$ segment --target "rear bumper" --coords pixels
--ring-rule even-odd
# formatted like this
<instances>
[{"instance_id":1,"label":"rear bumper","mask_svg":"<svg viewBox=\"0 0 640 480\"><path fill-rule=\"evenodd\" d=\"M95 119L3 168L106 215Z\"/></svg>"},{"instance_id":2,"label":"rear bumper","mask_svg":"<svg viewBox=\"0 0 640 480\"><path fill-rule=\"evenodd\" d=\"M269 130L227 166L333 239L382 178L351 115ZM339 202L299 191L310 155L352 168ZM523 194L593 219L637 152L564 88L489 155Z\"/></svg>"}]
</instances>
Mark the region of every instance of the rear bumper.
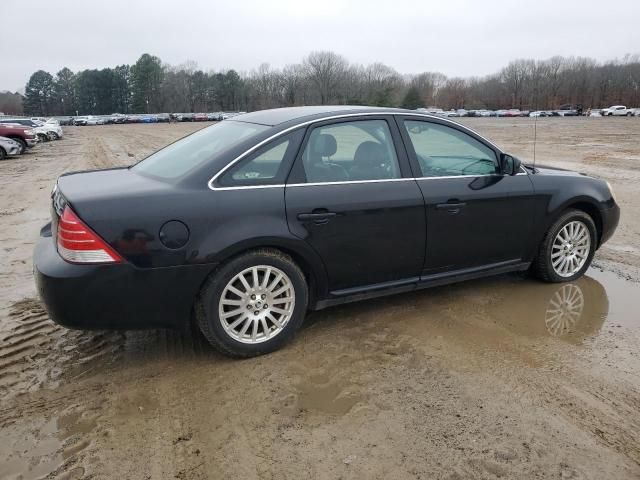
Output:
<instances>
[{"instance_id":1,"label":"rear bumper","mask_svg":"<svg viewBox=\"0 0 640 480\"><path fill-rule=\"evenodd\" d=\"M129 330L161 327L170 328L180 328L188 323L197 293L212 268L212 264L161 268L140 269L128 264L92 265L79 265L67 263L58 254L51 236L41 236L35 248L33 269L38 291L52 320L65 327L79 329L108 329Z\"/></svg>"}]
</instances>

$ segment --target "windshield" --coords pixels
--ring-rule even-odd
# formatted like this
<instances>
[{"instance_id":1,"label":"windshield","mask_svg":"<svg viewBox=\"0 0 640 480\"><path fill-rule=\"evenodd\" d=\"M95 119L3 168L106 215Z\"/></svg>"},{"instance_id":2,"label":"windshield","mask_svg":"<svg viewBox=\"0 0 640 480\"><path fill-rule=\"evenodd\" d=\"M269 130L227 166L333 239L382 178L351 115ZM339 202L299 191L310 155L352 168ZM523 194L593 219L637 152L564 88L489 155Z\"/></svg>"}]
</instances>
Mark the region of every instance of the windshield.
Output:
<instances>
[{"instance_id":1,"label":"windshield","mask_svg":"<svg viewBox=\"0 0 640 480\"><path fill-rule=\"evenodd\" d=\"M168 179L178 178L194 168L211 159L213 155L234 146L251 137L270 128L269 126L239 122L225 121L203 129L176 142L153 154L131 168L141 173Z\"/></svg>"}]
</instances>

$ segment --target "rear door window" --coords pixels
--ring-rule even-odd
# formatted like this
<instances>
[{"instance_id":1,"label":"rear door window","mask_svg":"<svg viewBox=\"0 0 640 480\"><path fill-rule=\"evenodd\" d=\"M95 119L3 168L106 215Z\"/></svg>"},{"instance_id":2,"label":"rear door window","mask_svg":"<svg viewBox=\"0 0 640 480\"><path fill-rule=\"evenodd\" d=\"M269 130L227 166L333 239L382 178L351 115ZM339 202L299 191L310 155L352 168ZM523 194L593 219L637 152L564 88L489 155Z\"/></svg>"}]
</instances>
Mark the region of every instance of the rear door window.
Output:
<instances>
[{"instance_id":1,"label":"rear door window","mask_svg":"<svg viewBox=\"0 0 640 480\"><path fill-rule=\"evenodd\" d=\"M401 178L397 157L389 126L385 120L364 120L346 122L316 127L310 135L302 156L302 162L307 183L322 183L354 181L383 180Z\"/></svg>"}]
</instances>

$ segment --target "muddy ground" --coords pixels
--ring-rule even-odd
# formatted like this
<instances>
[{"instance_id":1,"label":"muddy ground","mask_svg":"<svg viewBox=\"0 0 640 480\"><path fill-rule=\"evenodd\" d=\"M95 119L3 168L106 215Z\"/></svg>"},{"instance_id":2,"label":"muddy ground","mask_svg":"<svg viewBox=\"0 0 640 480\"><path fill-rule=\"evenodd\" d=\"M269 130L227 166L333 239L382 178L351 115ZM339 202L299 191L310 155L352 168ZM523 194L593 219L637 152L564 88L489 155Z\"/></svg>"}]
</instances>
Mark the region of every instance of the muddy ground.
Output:
<instances>
[{"instance_id":1,"label":"muddy ground","mask_svg":"<svg viewBox=\"0 0 640 480\"><path fill-rule=\"evenodd\" d=\"M261 358L233 362L213 352L196 332L149 331L125 333L68 331L51 323L36 298L31 271L31 252L40 227L49 220L49 192L56 177L64 171L127 164L203 125L197 124L68 127L64 140L39 146L31 153L0 164L0 478L200 479L309 478L329 479L390 478L454 479L491 478L632 479L640 477L640 159L640 121L636 119L539 119L537 126L536 162L576 169L604 177L613 184L624 213L616 236L599 251L587 277L571 284L549 285L515 274L334 308L312 314L295 340L283 350ZM533 122L528 119L467 119L467 123L528 162L533 154Z\"/></svg>"}]
</instances>

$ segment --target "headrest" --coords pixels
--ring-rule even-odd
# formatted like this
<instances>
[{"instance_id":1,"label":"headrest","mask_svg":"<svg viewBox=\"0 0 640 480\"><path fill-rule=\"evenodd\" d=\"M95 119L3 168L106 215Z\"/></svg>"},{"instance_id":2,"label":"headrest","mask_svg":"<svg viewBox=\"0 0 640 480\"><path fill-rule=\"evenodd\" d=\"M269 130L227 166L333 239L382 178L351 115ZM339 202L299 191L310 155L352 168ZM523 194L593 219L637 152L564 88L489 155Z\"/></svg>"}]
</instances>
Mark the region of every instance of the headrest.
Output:
<instances>
[{"instance_id":1,"label":"headrest","mask_svg":"<svg viewBox=\"0 0 640 480\"><path fill-rule=\"evenodd\" d=\"M337 144L336 140L334 136L329 134L320 134L313 140L312 145L312 152L314 156L329 157L335 154L337 150Z\"/></svg>"},{"instance_id":2,"label":"headrest","mask_svg":"<svg viewBox=\"0 0 640 480\"><path fill-rule=\"evenodd\" d=\"M365 141L358 146L354 155L354 163L362 165L379 166L384 163L385 155L385 151L383 146L373 141Z\"/></svg>"}]
</instances>

